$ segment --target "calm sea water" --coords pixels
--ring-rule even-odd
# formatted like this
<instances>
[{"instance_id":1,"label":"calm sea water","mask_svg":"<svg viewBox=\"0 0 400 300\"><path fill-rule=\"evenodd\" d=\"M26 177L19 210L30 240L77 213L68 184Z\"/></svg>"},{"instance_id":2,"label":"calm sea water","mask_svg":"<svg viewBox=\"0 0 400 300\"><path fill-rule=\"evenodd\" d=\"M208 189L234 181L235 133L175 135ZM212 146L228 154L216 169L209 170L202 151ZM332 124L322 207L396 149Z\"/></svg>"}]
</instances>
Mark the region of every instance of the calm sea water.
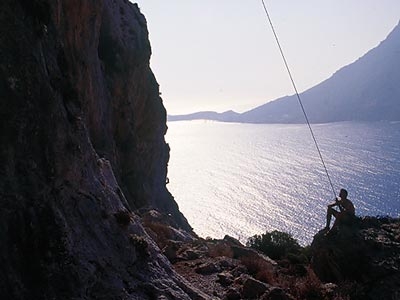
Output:
<instances>
[{"instance_id":1,"label":"calm sea water","mask_svg":"<svg viewBox=\"0 0 400 300\"><path fill-rule=\"evenodd\" d=\"M168 171L169 182L168 187L196 233L203 237L221 238L226 234L239 238L243 243L252 235L274 230L289 232L303 244L309 244L314 234L325 226L326 205L335 199L309 131L306 125L284 125L223 123L207 121L168 122L169 128L166 139L171 148L171 155ZM346 122L339 123L312 125L336 192L342 187L348 190L350 198L356 206L356 215L387 215L399 217L400 211L400 122L357 123Z\"/></svg>"}]
</instances>

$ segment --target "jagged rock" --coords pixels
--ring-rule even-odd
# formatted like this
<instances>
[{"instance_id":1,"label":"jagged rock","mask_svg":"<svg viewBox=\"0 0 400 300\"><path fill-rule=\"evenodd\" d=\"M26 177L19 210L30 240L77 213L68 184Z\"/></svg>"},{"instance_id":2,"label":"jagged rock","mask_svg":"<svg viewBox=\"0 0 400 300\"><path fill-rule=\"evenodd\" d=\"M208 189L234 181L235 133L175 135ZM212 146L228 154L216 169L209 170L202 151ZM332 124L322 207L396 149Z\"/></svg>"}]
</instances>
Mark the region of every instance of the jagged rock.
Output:
<instances>
[{"instance_id":1,"label":"jagged rock","mask_svg":"<svg viewBox=\"0 0 400 300\"><path fill-rule=\"evenodd\" d=\"M364 287L365 293L371 299L391 299L400 293L400 287L397 282L400 282L400 244L397 238L400 231L400 220L387 218L369 218L359 219L356 223L351 226L342 226L335 232L326 233L322 231L315 236L311 246L312 254L312 267L315 272L323 281L340 283L346 281L354 281Z\"/></svg>"},{"instance_id":2,"label":"jagged rock","mask_svg":"<svg viewBox=\"0 0 400 300\"><path fill-rule=\"evenodd\" d=\"M201 252L193 250L194 249L189 249L181 253L179 257L182 259L187 260L194 260L200 258L202 254Z\"/></svg>"},{"instance_id":3,"label":"jagged rock","mask_svg":"<svg viewBox=\"0 0 400 300\"><path fill-rule=\"evenodd\" d=\"M281 288L276 287L272 287L261 299L262 300L295 300L295 298L286 292Z\"/></svg>"},{"instance_id":4,"label":"jagged rock","mask_svg":"<svg viewBox=\"0 0 400 300\"><path fill-rule=\"evenodd\" d=\"M102 0L94 1L72 0L2 0L0 4L0 158L2 165L0 172L0 294L2 299L152 299L162 298L175 299L205 298L202 293L194 289L172 269L170 264L143 228L139 219L133 212L141 207L152 207L166 215L170 214L177 227L190 231L191 229L165 185L169 149L164 139L166 128L166 114L159 93L159 87L149 66L150 50L146 21L136 5L124 0Z\"/></svg>"},{"instance_id":5,"label":"jagged rock","mask_svg":"<svg viewBox=\"0 0 400 300\"><path fill-rule=\"evenodd\" d=\"M321 288L322 290L322 294L323 294L327 297L332 297L337 290L338 289L338 285L333 283L324 283L326 284L322 284Z\"/></svg>"},{"instance_id":6,"label":"jagged rock","mask_svg":"<svg viewBox=\"0 0 400 300\"><path fill-rule=\"evenodd\" d=\"M241 265L240 265L236 267L231 271L232 275L236 278L240 278L240 275L243 274L247 273L248 271L246 267Z\"/></svg>"},{"instance_id":7,"label":"jagged rock","mask_svg":"<svg viewBox=\"0 0 400 300\"><path fill-rule=\"evenodd\" d=\"M234 276L236 277L234 281L235 284L238 285L243 285L246 280L250 277L251 277L245 270L244 272L239 275L240 276Z\"/></svg>"},{"instance_id":8,"label":"jagged rock","mask_svg":"<svg viewBox=\"0 0 400 300\"><path fill-rule=\"evenodd\" d=\"M154 208L150 209L146 208L142 208L136 211L140 214L143 223L155 223L170 227L176 230L180 229L180 226L176 220L176 218L170 213L164 213ZM184 241L193 241L194 233L189 230L185 227L186 230L181 230L177 234L176 240L177 239Z\"/></svg>"},{"instance_id":9,"label":"jagged rock","mask_svg":"<svg viewBox=\"0 0 400 300\"><path fill-rule=\"evenodd\" d=\"M267 256L260 253L256 250L248 247L232 245L231 248L233 250L234 258L241 258L245 257L249 258L258 259L262 260L269 264L276 266L277 264L278 263Z\"/></svg>"},{"instance_id":10,"label":"jagged rock","mask_svg":"<svg viewBox=\"0 0 400 300\"><path fill-rule=\"evenodd\" d=\"M216 263L212 262L207 262L203 264L202 264L195 269L196 272L200 274L211 274L216 273L220 271L221 271L221 269Z\"/></svg>"},{"instance_id":11,"label":"jagged rock","mask_svg":"<svg viewBox=\"0 0 400 300\"><path fill-rule=\"evenodd\" d=\"M247 277L243 283L242 292L242 297L246 299L254 299L258 298L262 295L268 290L270 286L264 283L249 276L250 277Z\"/></svg>"},{"instance_id":12,"label":"jagged rock","mask_svg":"<svg viewBox=\"0 0 400 300\"><path fill-rule=\"evenodd\" d=\"M219 264L221 267L221 268L226 270L228 269L230 270L238 266L238 261L230 258L222 257L218 259Z\"/></svg>"},{"instance_id":13,"label":"jagged rock","mask_svg":"<svg viewBox=\"0 0 400 300\"><path fill-rule=\"evenodd\" d=\"M238 300L242 299L240 292L236 289L234 288L230 288L225 294L223 298L225 300Z\"/></svg>"},{"instance_id":14,"label":"jagged rock","mask_svg":"<svg viewBox=\"0 0 400 300\"><path fill-rule=\"evenodd\" d=\"M193 236L191 241L181 241L179 238L175 240L173 239L169 240L163 248L163 252L165 252L165 255L171 260L169 261L175 262L179 260L184 261L190 261L199 259L199 258L207 256L208 249L201 241L201 239L195 240ZM157 236L154 238L157 239Z\"/></svg>"},{"instance_id":15,"label":"jagged rock","mask_svg":"<svg viewBox=\"0 0 400 300\"><path fill-rule=\"evenodd\" d=\"M228 235L225 235L223 239L224 241L229 242L229 243L237 246L242 246L243 248L243 245L239 240L232 237Z\"/></svg>"},{"instance_id":16,"label":"jagged rock","mask_svg":"<svg viewBox=\"0 0 400 300\"><path fill-rule=\"evenodd\" d=\"M223 272L218 274L217 275L218 279L217 282L224 286L227 286L232 284L233 280L234 279L232 274L228 272Z\"/></svg>"},{"instance_id":17,"label":"jagged rock","mask_svg":"<svg viewBox=\"0 0 400 300\"><path fill-rule=\"evenodd\" d=\"M177 252L180 248L182 244L182 242L174 241L169 241L166 246L162 249L163 254L172 262L174 262L176 261L178 256L177 253Z\"/></svg>"}]
</instances>

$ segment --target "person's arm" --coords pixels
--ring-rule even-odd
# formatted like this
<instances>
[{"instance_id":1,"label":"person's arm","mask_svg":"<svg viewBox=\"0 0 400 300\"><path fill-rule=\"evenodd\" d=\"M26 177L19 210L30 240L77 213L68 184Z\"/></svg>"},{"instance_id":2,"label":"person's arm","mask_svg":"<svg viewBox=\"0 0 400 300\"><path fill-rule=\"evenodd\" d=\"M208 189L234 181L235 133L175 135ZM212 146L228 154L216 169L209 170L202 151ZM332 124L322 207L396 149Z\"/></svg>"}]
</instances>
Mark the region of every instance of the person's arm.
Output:
<instances>
[{"instance_id":1,"label":"person's arm","mask_svg":"<svg viewBox=\"0 0 400 300\"><path fill-rule=\"evenodd\" d=\"M336 197L335 199L335 202L328 205L328 207L340 206L339 205L339 201Z\"/></svg>"},{"instance_id":2,"label":"person's arm","mask_svg":"<svg viewBox=\"0 0 400 300\"><path fill-rule=\"evenodd\" d=\"M340 200L338 200L338 204L337 204L339 208L340 212L341 212L345 211L345 209L343 205L342 206L342 201Z\"/></svg>"}]
</instances>

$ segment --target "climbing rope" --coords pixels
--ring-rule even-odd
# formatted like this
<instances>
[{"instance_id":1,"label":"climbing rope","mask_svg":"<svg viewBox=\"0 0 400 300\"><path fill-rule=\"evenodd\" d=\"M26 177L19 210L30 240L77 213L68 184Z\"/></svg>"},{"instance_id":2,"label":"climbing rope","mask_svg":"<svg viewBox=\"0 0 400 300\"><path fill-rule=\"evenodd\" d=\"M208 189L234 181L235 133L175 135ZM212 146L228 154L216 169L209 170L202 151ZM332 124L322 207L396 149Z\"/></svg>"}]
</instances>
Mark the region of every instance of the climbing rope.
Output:
<instances>
[{"instance_id":1,"label":"climbing rope","mask_svg":"<svg viewBox=\"0 0 400 300\"><path fill-rule=\"evenodd\" d=\"M301 98L292 75L285 56L280 43L276 32L271 19L270 15L266 6L264 0L262 0L262 3L271 28L273 33L280 52L282 58L287 71L291 81L293 87L299 103L303 113L309 129L317 150L324 169L330 185L334 196L336 196L335 190L334 188L330 177L319 147L315 136L310 123L306 112L301 100Z\"/></svg>"}]
</instances>

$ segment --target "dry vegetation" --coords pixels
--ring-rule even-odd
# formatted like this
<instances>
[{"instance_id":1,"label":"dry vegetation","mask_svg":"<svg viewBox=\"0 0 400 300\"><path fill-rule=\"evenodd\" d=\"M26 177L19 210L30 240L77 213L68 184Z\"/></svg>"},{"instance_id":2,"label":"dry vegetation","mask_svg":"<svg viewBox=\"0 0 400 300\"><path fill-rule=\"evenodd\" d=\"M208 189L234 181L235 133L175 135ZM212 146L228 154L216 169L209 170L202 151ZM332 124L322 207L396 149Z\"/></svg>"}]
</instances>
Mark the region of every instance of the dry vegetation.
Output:
<instances>
[{"instance_id":1,"label":"dry vegetation","mask_svg":"<svg viewBox=\"0 0 400 300\"><path fill-rule=\"evenodd\" d=\"M234 258L233 257L233 252L231 247L228 243L221 241L222 242L214 243L209 243L208 246L209 252L208 250L208 255L213 258L222 257Z\"/></svg>"},{"instance_id":2,"label":"dry vegetation","mask_svg":"<svg viewBox=\"0 0 400 300\"><path fill-rule=\"evenodd\" d=\"M173 240L174 234L173 235L173 230L168 226L164 224L156 222L143 222L143 224L149 234L157 244L160 249L162 249L167 245L169 240Z\"/></svg>"}]
</instances>

